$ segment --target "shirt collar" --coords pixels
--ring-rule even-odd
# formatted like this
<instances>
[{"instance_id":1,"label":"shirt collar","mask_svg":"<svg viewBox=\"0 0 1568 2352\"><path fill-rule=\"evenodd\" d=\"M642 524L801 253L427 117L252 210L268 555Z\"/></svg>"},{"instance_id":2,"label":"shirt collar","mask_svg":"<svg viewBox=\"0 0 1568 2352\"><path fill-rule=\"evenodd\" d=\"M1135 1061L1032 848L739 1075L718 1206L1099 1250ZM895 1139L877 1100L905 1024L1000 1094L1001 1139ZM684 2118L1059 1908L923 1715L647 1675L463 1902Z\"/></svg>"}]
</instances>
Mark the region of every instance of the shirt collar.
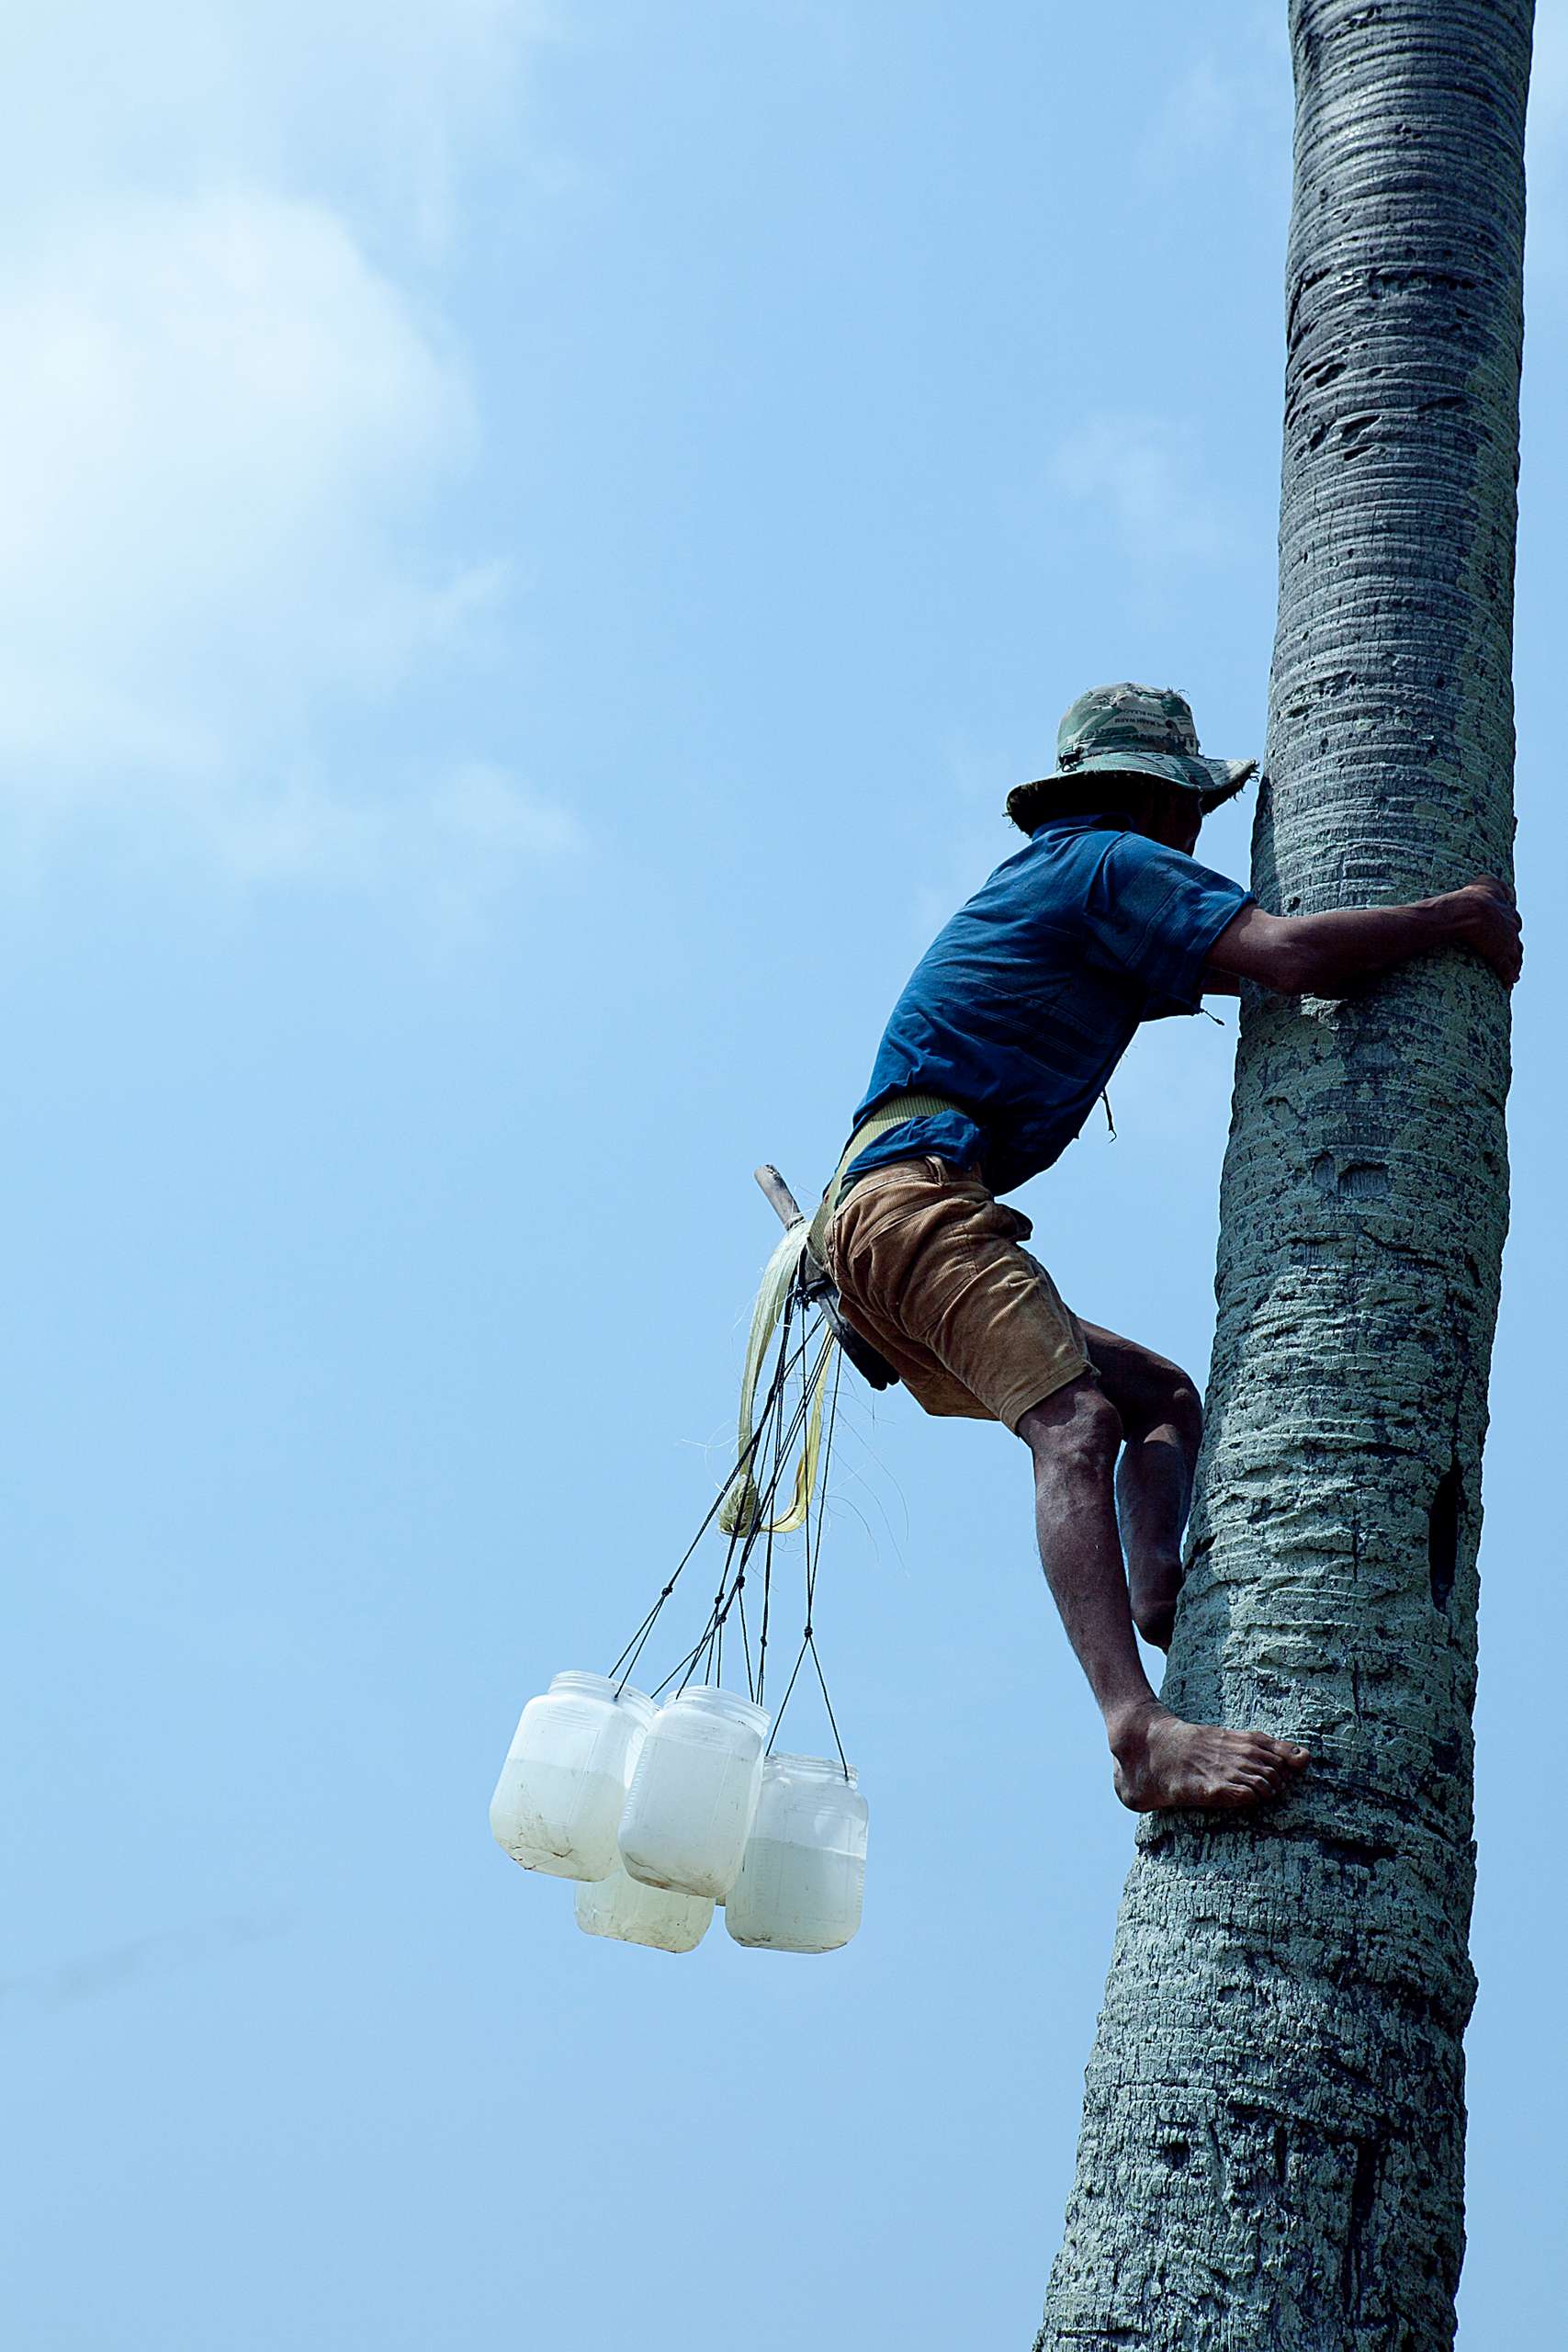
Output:
<instances>
[{"instance_id":1,"label":"shirt collar","mask_svg":"<svg viewBox=\"0 0 1568 2352\"><path fill-rule=\"evenodd\" d=\"M1038 839L1045 833L1074 834L1102 828L1125 830L1125 820L1116 812L1108 810L1097 814L1055 816L1046 818L1032 831L1031 839Z\"/></svg>"}]
</instances>

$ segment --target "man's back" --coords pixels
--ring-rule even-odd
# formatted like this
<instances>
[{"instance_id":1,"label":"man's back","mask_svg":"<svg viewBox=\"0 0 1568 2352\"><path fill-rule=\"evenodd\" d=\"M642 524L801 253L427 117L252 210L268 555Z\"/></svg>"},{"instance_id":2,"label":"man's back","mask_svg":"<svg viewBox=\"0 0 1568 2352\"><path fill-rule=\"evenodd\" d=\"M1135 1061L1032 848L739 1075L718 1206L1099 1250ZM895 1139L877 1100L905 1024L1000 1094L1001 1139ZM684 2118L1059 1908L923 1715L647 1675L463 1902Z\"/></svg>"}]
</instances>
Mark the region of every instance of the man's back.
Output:
<instances>
[{"instance_id":1,"label":"man's back","mask_svg":"<svg viewBox=\"0 0 1568 2352\"><path fill-rule=\"evenodd\" d=\"M992 1192L1007 1192L1055 1160L1081 1126L1141 1021L1198 1010L1207 951L1249 894L1193 859L1104 818L1088 815L1046 821L948 922L917 967L891 1014L856 1125L895 1093L931 1093L953 1103L953 1111L906 1122L879 1138L852 1163L856 1172L913 1154L932 1153L961 1166L981 1159Z\"/></svg>"}]
</instances>

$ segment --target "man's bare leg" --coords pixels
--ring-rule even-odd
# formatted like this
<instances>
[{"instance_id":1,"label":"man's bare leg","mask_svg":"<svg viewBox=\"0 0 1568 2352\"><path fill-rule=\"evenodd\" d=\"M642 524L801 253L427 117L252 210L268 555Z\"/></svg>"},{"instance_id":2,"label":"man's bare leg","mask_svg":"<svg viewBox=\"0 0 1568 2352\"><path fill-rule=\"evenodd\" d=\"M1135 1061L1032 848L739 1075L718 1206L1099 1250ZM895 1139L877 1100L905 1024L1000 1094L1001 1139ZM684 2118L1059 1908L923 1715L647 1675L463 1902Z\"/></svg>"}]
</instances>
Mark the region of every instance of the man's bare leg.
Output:
<instances>
[{"instance_id":1,"label":"man's bare leg","mask_svg":"<svg viewBox=\"0 0 1568 2352\"><path fill-rule=\"evenodd\" d=\"M1084 1374L1025 1414L1018 1428L1033 1458L1040 1552L1050 1589L1102 1715L1113 1755L1116 1792L1132 1810L1145 1811L1174 1807L1246 1807L1278 1794L1307 1762L1306 1751L1260 1734L1186 1724L1161 1704L1144 1671L1134 1630L1113 1496L1114 1464L1122 1432L1119 1414L1092 1374Z\"/></svg>"},{"instance_id":2,"label":"man's bare leg","mask_svg":"<svg viewBox=\"0 0 1568 2352\"><path fill-rule=\"evenodd\" d=\"M1195 1385L1177 1364L1143 1346L1100 1328L1085 1325L1089 1351L1104 1390L1122 1422L1123 1446L1116 1476L1118 1514L1126 1561L1134 1623L1145 1640L1162 1650L1168 1650L1182 1577L1182 1544L1202 1427L1201 1404Z\"/></svg>"}]
</instances>

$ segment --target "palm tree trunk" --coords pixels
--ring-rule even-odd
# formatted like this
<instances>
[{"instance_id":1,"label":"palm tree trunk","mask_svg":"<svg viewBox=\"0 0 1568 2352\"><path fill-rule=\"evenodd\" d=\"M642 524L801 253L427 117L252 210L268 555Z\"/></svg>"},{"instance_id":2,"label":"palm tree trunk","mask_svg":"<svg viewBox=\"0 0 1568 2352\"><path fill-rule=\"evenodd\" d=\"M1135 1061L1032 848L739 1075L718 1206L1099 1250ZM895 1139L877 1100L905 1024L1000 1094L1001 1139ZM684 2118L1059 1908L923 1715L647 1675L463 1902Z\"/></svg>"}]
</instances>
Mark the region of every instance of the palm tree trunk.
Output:
<instances>
[{"instance_id":1,"label":"palm tree trunk","mask_svg":"<svg viewBox=\"0 0 1568 2352\"><path fill-rule=\"evenodd\" d=\"M1459 955L1430 958L1348 1002L1247 1000L1223 1190L1216 1334L1190 1571L1166 1690L1184 1713L1303 1736L1319 1759L1307 1790L1258 1826L1213 1816L1154 1817L1141 1824L1088 2082L1077 2173L1036 2352L1134 2346L1163 2352L1436 2352L1450 2345L1462 2245L1462 2035L1472 2003L1472 1736L1482 1443L1506 1215L1506 996L1488 969ZM1264 906L1284 913L1420 897L1510 865L1513 741L1510 662L1529 0L1292 0L1297 158L1290 244L1280 602L1266 767L1254 834L1254 885Z\"/></svg>"}]
</instances>

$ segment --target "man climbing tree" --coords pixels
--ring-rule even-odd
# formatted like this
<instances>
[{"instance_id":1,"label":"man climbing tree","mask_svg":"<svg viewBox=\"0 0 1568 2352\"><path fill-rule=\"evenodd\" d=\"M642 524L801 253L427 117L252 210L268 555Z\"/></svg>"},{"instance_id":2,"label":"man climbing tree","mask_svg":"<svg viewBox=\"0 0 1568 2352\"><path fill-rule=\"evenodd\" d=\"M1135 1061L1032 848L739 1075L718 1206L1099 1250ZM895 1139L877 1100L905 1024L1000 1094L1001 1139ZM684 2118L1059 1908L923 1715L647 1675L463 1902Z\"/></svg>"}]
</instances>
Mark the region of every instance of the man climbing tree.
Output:
<instances>
[{"instance_id":1,"label":"man climbing tree","mask_svg":"<svg viewBox=\"0 0 1568 2352\"><path fill-rule=\"evenodd\" d=\"M1345 1000L1320 977L1303 998L1245 989L1234 1116L1222 1196L1218 1323L1187 1575L1162 1696L1178 1713L1260 1722L1308 1743L1314 1761L1263 1828L1246 1816L1168 1813L1141 1825L1087 2087L1077 2171L1038 2352L1440 2352L1451 2343L1462 2240L1462 2035L1471 2005L1472 1753L1481 1453L1506 1207L1506 991L1484 961L1440 953ZM1293 0L1295 177L1289 256L1280 612L1252 873L1258 908L1290 917L1430 890L1483 867L1506 876L1512 849L1510 656L1530 0Z\"/></svg>"},{"instance_id":2,"label":"man climbing tree","mask_svg":"<svg viewBox=\"0 0 1568 2352\"><path fill-rule=\"evenodd\" d=\"M1251 980L1292 998L1340 994L1416 958L1464 948L1510 986L1519 971L1519 922L1504 887L1487 876L1414 904L1280 917L1192 857L1203 813L1241 788L1254 763L1202 758L1189 707L1180 695L1124 684L1082 695L1061 722L1055 772L1014 789L1008 812L1029 839L939 934L896 1005L818 1228L846 1317L891 1364L929 1414L997 1418L1017 1432L1032 1456L1039 1548L1053 1594L1103 1717L1122 1803L1142 1813L1180 1806L1249 1807L1279 1794L1308 1763L1305 1748L1248 1724L1195 1724L1160 1703L1145 1674L1133 1626L1160 1648L1168 1644L1181 1577L1180 1550L1202 1423L1194 1389L1179 1368L1140 1343L1077 1318L1023 1243L1032 1226L996 1198L1051 1164L1079 1129L1141 1021L1197 1010L1201 995Z\"/></svg>"}]
</instances>

